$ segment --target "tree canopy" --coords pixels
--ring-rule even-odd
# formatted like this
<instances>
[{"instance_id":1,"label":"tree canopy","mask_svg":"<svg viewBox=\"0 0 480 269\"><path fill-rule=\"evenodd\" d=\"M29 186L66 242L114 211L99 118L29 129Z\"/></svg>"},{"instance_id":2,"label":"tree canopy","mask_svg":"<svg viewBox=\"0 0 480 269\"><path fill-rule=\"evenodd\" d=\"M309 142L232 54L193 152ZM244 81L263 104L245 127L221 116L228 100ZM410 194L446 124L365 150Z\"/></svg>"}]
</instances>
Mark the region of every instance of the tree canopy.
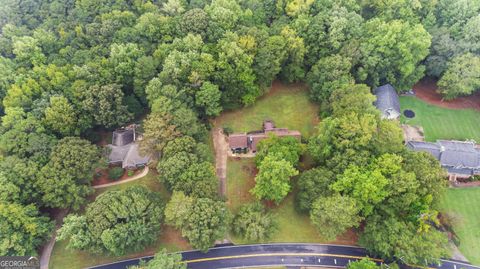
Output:
<instances>
[{"instance_id":1,"label":"tree canopy","mask_svg":"<svg viewBox=\"0 0 480 269\"><path fill-rule=\"evenodd\" d=\"M98 196L94 202L88 205L84 215L69 214L64 220L64 224L58 232L57 240L65 240L69 239L68 247L75 249L86 250L100 253L104 252L116 255L123 255L130 251L139 251L154 242L160 232L163 221L164 204L158 193L153 192L142 186L133 186L123 190L114 190L108 191Z\"/></svg>"}]
</instances>

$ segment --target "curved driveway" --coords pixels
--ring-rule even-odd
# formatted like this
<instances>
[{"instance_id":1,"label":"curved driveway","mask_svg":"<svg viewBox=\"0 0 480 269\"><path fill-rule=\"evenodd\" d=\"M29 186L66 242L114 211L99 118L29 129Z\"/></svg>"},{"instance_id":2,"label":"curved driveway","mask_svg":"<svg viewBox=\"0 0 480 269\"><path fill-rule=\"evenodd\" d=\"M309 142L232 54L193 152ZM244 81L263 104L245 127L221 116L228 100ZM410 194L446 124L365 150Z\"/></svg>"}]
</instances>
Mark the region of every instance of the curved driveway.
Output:
<instances>
[{"instance_id":1,"label":"curved driveway","mask_svg":"<svg viewBox=\"0 0 480 269\"><path fill-rule=\"evenodd\" d=\"M311 266L334 267L345 267L348 263L368 256L364 248L349 246L314 244L302 244L288 243L282 244L278 243L276 244L267 244L228 246L217 247L211 249L206 254L198 251L189 251L181 252L184 262L188 263L188 268L195 269L212 269L235 268L241 268L257 266ZM466 263L448 260L442 260L440 265L434 265L430 268L449 269L480 269L480 267L474 266ZM131 259L123 261L92 267L92 269L124 269L129 266L138 264L139 259ZM383 261L379 259L372 259L378 263ZM152 256L142 258L148 261Z\"/></svg>"}]
</instances>

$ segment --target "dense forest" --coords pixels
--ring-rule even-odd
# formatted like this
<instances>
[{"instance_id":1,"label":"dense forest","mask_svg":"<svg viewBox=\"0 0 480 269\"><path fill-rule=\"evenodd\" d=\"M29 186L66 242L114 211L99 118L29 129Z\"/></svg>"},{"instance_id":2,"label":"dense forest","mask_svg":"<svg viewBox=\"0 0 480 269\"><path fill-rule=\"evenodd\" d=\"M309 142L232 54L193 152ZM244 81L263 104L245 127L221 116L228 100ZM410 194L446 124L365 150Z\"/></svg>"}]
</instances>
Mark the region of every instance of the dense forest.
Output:
<instances>
[{"instance_id":1,"label":"dense forest","mask_svg":"<svg viewBox=\"0 0 480 269\"><path fill-rule=\"evenodd\" d=\"M91 185L93 171L104 164L103 151L96 146L99 130L113 130L146 115L141 150L157 157L161 180L174 192L171 202L164 206L155 195L144 189L137 188L103 196L90 205L83 216L69 215L59 237L75 238L69 242L75 248L119 255L150 243L165 213L166 222L178 228L194 247L206 250L221 236L230 218L221 197L217 196L217 181L206 141L209 127L208 120L224 111L250 105L267 91L275 78L287 82L307 81L311 99L319 104L325 118L308 147L319 167L300 175L300 182L323 188L304 188L305 193L300 192L299 207L310 214L313 222L320 227L336 217L325 205L345 205L340 209L351 219L340 219L324 233L327 239L366 220L361 243L374 253L388 258L403 256L409 261L418 262L444 255L445 238L433 228L438 223L433 203L443 186L438 164L427 156L403 151L398 128L380 119L372 106L371 88L390 82L399 91L406 91L426 75L438 78L441 93L448 99L470 94L480 87L480 1L464 0L357 0L70 0L0 0L0 208L0 255L31 255L51 234L54 225L42 212L49 208L70 208L77 210L86 204L86 197L93 192ZM137 240L122 240L121 235L130 227L100 221L96 215L113 202L128 198L144 209L143 213L128 212L129 218L140 223L141 216L148 215L150 220L136 226ZM261 166L273 170L286 167L265 153ZM148 201L131 197L145 196L157 204L158 210L152 208ZM260 198L269 193L260 186L255 193ZM296 159L286 173L293 176ZM282 194L269 200L281 200ZM295 156L301 153L295 145ZM332 181L333 173L341 175ZM355 180L366 179L357 185Z\"/></svg>"}]
</instances>

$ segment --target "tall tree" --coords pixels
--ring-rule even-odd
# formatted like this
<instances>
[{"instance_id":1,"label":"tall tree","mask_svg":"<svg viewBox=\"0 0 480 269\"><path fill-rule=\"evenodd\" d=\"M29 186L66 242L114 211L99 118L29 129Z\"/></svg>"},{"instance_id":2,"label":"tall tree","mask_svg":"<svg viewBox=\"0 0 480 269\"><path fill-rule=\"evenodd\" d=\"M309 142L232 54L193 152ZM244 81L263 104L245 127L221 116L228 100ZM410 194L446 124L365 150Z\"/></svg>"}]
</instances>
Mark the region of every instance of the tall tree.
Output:
<instances>
[{"instance_id":1,"label":"tall tree","mask_svg":"<svg viewBox=\"0 0 480 269\"><path fill-rule=\"evenodd\" d=\"M353 83L353 78L350 74L351 64L350 59L337 54L338 55L333 55L322 58L314 64L307 76L307 82L310 87L310 94L312 99L318 102L324 102L328 100L331 94L335 89L342 88L346 85Z\"/></svg>"},{"instance_id":2,"label":"tall tree","mask_svg":"<svg viewBox=\"0 0 480 269\"><path fill-rule=\"evenodd\" d=\"M96 198L94 202L87 206L85 214L80 216L73 214L66 217L63 226L58 232L57 240L61 240L70 239L68 246L74 249L86 250L92 252L107 252L116 255L123 255L129 251L139 251L156 240L161 228L163 217L164 204L161 199L158 193L153 192L142 186L133 186L123 190L114 190L106 192Z\"/></svg>"},{"instance_id":3,"label":"tall tree","mask_svg":"<svg viewBox=\"0 0 480 269\"><path fill-rule=\"evenodd\" d=\"M447 257L449 254L447 237L439 231L435 229L431 229L427 231L418 231L414 224L393 218L382 219L379 215L378 216L368 219L364 231L360 237L360 244L365 247L370 252L380 256L381 258L388 259L399 258L403 263L412 264L426 265L437 262L442 257Z\"/></svg>"},{"instance_id":4,"label":"tall tree","mask_svg":"<svg viewBox=\"0 0 480 269\"><path fill-rule=\"evenodd\" d=\"M207 198L197 198L192 201L186 196L181 193L177 193L171 199L166 208L166 222L182 230L182 235L187 238L194 248L197 248L203 251L207 251L209 247L213 246L215 240L223 238L230 220L230 214L224 203ZM183 201L191 201L187 203Z\"/></svg>"},{"instance_id":5,"label":"tall tree","mask_svg":"<svg viewBox=\"0 0 480 269\"><path fill-rule=\"evenodd\" d=\"M79 135L79 131L80 131L77 127L77 117L74 108L65 97L61 96L51 96L50 99L50 105L45 111L45 123L55 131L64 136L73 135Z\"/></svg>"},{"instance_id":6,"label":"tall tree","mask_svg":"<svg viewBox=\"0 0 480 269\"><path fill-rule=\"evenodd\" d=\"M127 107L123 102L123 93L119 85L113 84L101 86L95 85L90 87L83 92L83 98L82 107L86 112L93 116L93 118L96 124L108 127L113 127L120 126L128 122L132 118L132 114L128 111Z\"/></svg>"},{"instance_id":7,"label":"tall tree","mask_svg":"<svg viewBox=\"0 0 480 269\"><path fill-rule=\"evenodd\" d=\"M357 227L362 219L358 216L359 211L355 199L349 197L336 194L336 195L318 198L312 205L310 213L310 217L320 235L327 240L333 240L348 228Z\"/></svg>"},{"instance_id":8,"label":"tall tree","mask_svg":"<svg viewBox=\"0 0 480 269\"><path fill-rule=\"evenodd\" d=\"M159 268L166 269L187 269L187 264L182 262L182 255L178 253L167 253L165 249L163 249L156 253L153 259L152 259L147 262L145 262L142 260L138 266L131 266L127 269L155 269Z\"/></svg>"},{"instance_id":9,"label":"tall tree","mask_svg":"<svg viewBox=\"0 0 480 269\"><path fill-rule=\"evenodd\" d=\"M290 178L298 174L298 171L294 168L292 164L285 160L277 158L273 156L266 156L259 166L259 172L255 179L256 183L254 188L250 192L258 199L264 199L273 201L278 204L287 196L291 189Z\"/></svg>"},{"instance_id":10,"label":"tall tree","mask_svg":"<svg viewBox=\"0 0 480 269\"><path fill-rule=\"evenodd\" d=\"M403 91L410 89L423 75L425 68L420 62L428 55L428 50L431 43L431 37L421 24L414 24L400 20L384 21L378 18L374 18L365 23L365 32L360 47L362 57L359 65L355 67L356 78L361 81L365 81L370 86L375 87L385 83L390 83L395 86L398 90Z\"/></svg>"},{"instance_id":11,"label":"tall tree","mask_svg":"<svg viewBox=\"0 0 480 269\"><path fill-rule=\"evenodd\" d=\"M445 99L450 100L460 96L469 95L476 91L480 88L480 57L470 53L469 53L456 57L449 63L446 71L438 83L439 88L439 92L443 95Z\"/></svg>"},{"instance_id":12,"label":"tall tree","mask_svg":"<svg viewBox=\"0 0 480 269\"><path fill-rule=\"evenodd\" d=\"M92 192L90 185L93 175L94 169L100 165L101 155L99 149L88 141L79 138L71 137L67 137L63 139L54 147L50 156L50 161L40 171L38 183L38 187L43 196L42 201L46 206L64 208L72 207L77 209L85 202L86 196Z\"/></svg>"},{"instance_id":13,"label":"tall tree","mask_svg":"<svg viewBox=\"0 0 480 269\"><path fill-rule=\"evenodd\" d=\"M35 206L31 205L24 206L19 204L15 204L0 202L0 225L1 229L0 238L0 255L5 256L36 256L38 247L40 247L48 238L53 229L53 224L47 217L41 216L38 210Z\"/></svg>"},{"instance_id":14,"label":"tall tree","mask_svg":"<svg viewBox=\"0 0 480 269\"><path fill-rule=\"evenodd\" d=\"M233 220L233 231L237 234L243 236L245 239L257 242L262 241L268 240L273 233L276 229L276 223L271 213L266 212L266 211L262 204L258 203L246 204L241 207Z\"/></svg>"}]
</instances>

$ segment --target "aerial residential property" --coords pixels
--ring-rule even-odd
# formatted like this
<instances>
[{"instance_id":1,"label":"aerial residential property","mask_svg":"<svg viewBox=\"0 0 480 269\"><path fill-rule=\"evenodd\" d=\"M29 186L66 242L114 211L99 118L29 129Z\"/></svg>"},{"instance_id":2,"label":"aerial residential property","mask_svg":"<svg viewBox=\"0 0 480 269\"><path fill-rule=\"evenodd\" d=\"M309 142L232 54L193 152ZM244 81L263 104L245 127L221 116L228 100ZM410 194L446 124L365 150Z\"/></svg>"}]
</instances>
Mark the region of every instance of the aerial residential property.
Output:
<instances>
[{"instance_id":1,"label":"aerial residential property","mask_svg":"<svg viewBox=\"0 0 480 269\"><path fill-rule=\"evenodd\" d=\"M480 269L480 0L431 0L411 1L341 0L0 0L0 268L59 269L208 269L247 268L294 269L313 268L382 269L413 268L444 269Z\"/></svg>"},{"instance_id":2,"label":"aerial residential property","mask_svg":"<svg viewBox=\"0 0 480 269\"><path fill-rule=\"evenodd\" d=\"M250 151L254 153L257 151L257 146L260 141L268 138L269 135L274 135L280 137L293 137L299 140L301 139L301 132L294 130L290 130L287 128L276 128L274 122L270 120L265 120L263 123L263 131L254 131L246 133L233 133L228 136L229 146L232 152L235 153L246 152Z\"/></svg>"}]
</instances>

